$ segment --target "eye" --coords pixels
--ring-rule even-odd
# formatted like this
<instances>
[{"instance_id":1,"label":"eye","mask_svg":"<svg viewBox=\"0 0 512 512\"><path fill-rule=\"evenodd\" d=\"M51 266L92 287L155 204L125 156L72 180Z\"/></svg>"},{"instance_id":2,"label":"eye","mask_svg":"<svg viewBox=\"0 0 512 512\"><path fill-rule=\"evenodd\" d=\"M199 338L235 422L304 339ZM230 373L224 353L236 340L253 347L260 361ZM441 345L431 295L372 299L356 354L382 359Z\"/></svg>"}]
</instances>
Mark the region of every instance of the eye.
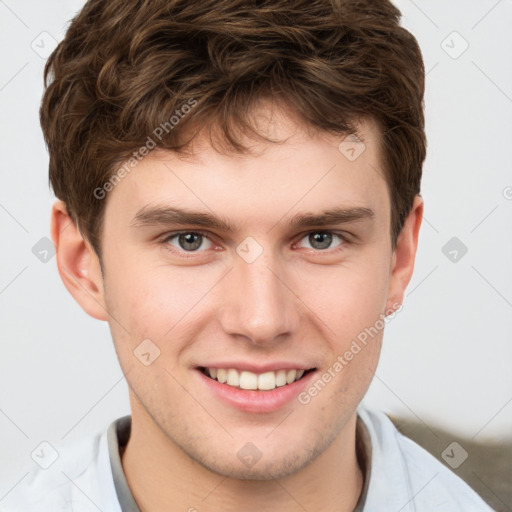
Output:
<instances>
[{"instance_id":1,"label":"eye","mask_svg":"<svg viewBox=\"0 0 512 512\"><path fill-rule=\"evenodd\" d=\"M205 250L212 247L212 242L206 236L199 232L189 231L187 232L181 232L173 234L167 237L163 242L171 245L177 249L188 252L197 252L201 247ZM203 246L206 241L206 247Z\"/></svg>"},{"instance_id":2,"label":"eye","mask_svg":"<svg viewBox=\"0 0 512 512\"><path fill-rule=\"evenodd\" d=\"M341 242L336 246L338 247L344 244L345 242L344 238L340 235L335 233L322 231L312 232L304 236L302 240L307 240L307 243L309 243L309 247L305 246L320 251L331 248L334 239L337 238ZM299 246L304 247L304 245L299 244Z\"/></svg>"},{"instance_id":3,"label":"eye","mask_svg":"<svg viewBox=\"0 0 512 512\"><path fill-rule=\"evenodd\" d=\"M167 235L161 242L167 246L172 246L172 250L183 253L198 253L213 248L214 244L206 234L198 231L182 231ZM325 251L328 249L338 248L345 245L347 241L343 235L327 231L317 231L305 234L298 244L299 247L303 247L319 251ZM338 243L334 245L333 244L337 239Z\"/></svg>"}]
</instances>

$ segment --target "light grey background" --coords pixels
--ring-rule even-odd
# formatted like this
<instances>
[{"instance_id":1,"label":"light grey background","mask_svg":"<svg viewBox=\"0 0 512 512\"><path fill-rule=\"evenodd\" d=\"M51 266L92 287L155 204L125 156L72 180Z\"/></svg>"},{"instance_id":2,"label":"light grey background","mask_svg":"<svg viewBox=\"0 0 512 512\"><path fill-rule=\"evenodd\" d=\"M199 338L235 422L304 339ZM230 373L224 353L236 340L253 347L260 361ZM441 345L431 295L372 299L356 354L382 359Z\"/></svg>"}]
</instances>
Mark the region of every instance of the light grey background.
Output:
<instances>
[{"instance_id":1,"label":"light grey background","mask_svg":"<svg viewBox=\"0 0 512 512\"><path fill-rule=\"evenodd\" d=\"M512 68L512 1L398 1L404 25L416 36L422 48L427 72L426 105L428 148L422 191L426 206L415 271L402 310L386 329L382 359L365 402L394 414L450 429L455 434L482 440L510 438L512 419L512 269ZM128 391L113 348L108 325L86 316L60 282L54 257L44 264L32 252L34 245L49 234L49 215L53 197L48 188L47 169L48 159L38 121L45 53L63 36L67 23L84 2L0 0L0 146L1 164L0 207L1 251L0 255L1 367L0 417L2 452L0 499L23 477L21 467L30 462L30 453L43 441L57 443L97 432L119 416L129 413ZM455 236L469 249L454 262L441 249Z\"/></svg>"}]
</instances>

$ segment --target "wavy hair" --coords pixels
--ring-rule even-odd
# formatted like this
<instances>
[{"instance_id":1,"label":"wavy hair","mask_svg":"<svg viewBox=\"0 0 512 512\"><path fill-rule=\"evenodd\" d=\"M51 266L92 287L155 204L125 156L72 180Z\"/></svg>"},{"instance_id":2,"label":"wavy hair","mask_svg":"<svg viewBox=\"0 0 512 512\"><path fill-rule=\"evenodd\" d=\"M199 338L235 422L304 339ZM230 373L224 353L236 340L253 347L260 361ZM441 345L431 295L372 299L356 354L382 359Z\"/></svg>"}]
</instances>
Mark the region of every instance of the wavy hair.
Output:
<instances>
[{"instance_id":1,"label":"wavy hair","mask_svg":"<svg viewBox=\"0 0 512 512\"><path fill-rule=\"evenodd\" d=\"M394 246L420 186L422 167L426 155L423 104L425 70L417 40L399 24L401 13L389 0L89 0L70 24L65 36L49 58L44 71L45 89L40 111L40 121L49 152L49 179L56 196L64 202L75 223L100 256L100 233L105 203L94 194L139 147L143 146L156 127L165 123L192 98L196 101L193 111L156 141L159 148L186 154L199 130L208 126L213 147L219 151L246 152L241 135L253 133L259 136L250 113L259 100L270 98L288 106L308 128L332 134L357 133L357 122L362 118L374 119L380 128L382 164L391 199L391 237Z\"/></svg>"}]
</instances>

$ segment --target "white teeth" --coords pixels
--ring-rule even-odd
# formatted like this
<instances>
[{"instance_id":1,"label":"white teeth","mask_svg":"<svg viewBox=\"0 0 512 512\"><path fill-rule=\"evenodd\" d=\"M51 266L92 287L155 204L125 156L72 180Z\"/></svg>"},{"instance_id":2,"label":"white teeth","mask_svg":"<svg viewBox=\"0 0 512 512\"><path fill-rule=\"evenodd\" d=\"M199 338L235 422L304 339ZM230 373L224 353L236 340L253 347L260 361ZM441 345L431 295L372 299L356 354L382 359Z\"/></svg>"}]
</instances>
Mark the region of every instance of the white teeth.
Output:
<instances>
[{"instance_id":1,"label":"white teeth","mask_svg":"<svg viewBox=\"0 0 512 512\"><path fill-rule=\"evenodd\" d=\"M291 384L295 380L297 371L295 369L287 371L286 380L287 384Z\"/></svg>"},{"instance_id":2,"label":"white teeth","mask_svg":"<svg viewBox=\"0 0 512 512\"><path fill-rule=\"evenodd\" d=\"M239 375L238 371L234 369L228 369L227 374L227 384L234 387L238 387L240 382Z\"/></svg>"},{"instance_id":3,"label":"white teeth","mask_svg":"<svg viewBox=\"0 0 512 512\"><path fill-rule=\"evenodd\" d=\"M206 368L206 373L213 379L219 382L236 388L240 388L246 390L260 390L265 391L270 390L290 384L298 380L304 375L305 371L301 369L299 370L294 369L288 370L269 371L258 375L252 372L246 371L239 371L235 369Z\"/></svg>"},{"instance_id":4,"label":"white teeth","mask_svg":"<svg viewBox=\"0 0 512 512\"><path fill-rule=\"evenodd\" d=\"M287 384L286 379L286 370L280 370L276 372L276 377L275 379L276 387L280 387L285 385Z\"/></svg>"},{"instance_id":5,"label":"white teeth","mask_svg":"<svg viewBox=\"0 0 512 512\"><path fill-rule=\"evenodd\" d=\"M239 384L240 388L248 390L254 390L258 389L258 376L251 372L245 371L240 372Z\"/></svg>"},{"instance_id":6,"label":"white teeth","mask_svg":"<svg viewBox=\"0 0 512 512\"><path fill-rule=\"evenodd\" d=\"M258 389L263 390L271 390L275 388L276 386L276 377L274 372L270 371L259 375L257 378L258 382Z\"/></svg>"}]
</instances>

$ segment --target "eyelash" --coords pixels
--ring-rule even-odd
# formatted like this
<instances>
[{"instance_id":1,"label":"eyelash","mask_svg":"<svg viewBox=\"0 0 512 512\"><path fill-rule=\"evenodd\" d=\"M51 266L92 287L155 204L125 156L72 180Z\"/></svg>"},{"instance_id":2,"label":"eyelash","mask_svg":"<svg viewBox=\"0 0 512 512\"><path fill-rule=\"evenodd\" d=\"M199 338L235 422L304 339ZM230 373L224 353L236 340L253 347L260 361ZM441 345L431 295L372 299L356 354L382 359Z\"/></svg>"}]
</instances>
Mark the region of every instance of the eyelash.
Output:
<instances>
[{"instance_id":1,"label":"eyelash","mask_svg":"<svg viewBox=\"0 0 512 512\"><path fill-rule=\"evenodd\" d=\"M182 230L184 231L179 231L168 233L160 240L161 245L163 245L165 249L185 259L194 258L199 254L207 250L190 251L178 250L169 244L170 241L183 234L197 234L206 238L215 245L215 243L206 232L199 230ZM325 234L331 234L340 238L342 243L337 247L333 249L328 248L323 250L308 249L320 254L331 254L346 249L346 246L351 243L347 234L339 232L326 230L313 230L300 235L300 237L297 242L298 243L306 237L312 234L316 234L320 233Z\"/></svg>"}]
</instances>

